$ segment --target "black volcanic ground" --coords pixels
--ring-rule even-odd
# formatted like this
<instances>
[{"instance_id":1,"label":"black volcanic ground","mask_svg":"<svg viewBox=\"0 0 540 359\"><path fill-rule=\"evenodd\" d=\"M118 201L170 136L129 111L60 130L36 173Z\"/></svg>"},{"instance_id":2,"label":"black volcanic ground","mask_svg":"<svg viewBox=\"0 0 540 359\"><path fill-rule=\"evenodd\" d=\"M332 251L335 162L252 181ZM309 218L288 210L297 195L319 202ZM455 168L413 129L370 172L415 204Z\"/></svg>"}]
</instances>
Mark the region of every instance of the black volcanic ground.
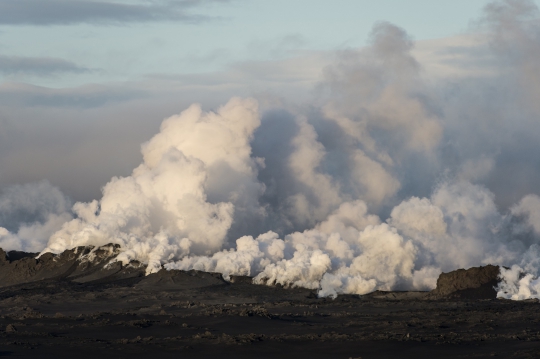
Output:
<instances>
[{"instance_id":1,"label":"black volcanic ground","mask_svg":"<svg viewBox=\"0 0 540 359\"><path fill-rule=\"evenodd\" d=\"M512 301L496 299L493 287L497 281L498 267L489 266L453 272L440 276L437 290L430 292L376 292L365 296L343 295L336 299L320 298L311 290L253 285L248 277L233 277L231 282L225 282L219 274L198 272L164 271L144 277L145 267L135 261L124 267L119 263L108 264L120 252L117 247L110 245L95 249L77 248L56 256L47 254L35 260L31 254L0 251L0 356L43 358L87 358L100 356L115 358L157 357L162 358L469 358L495 357L508 358L540 358L540 308L537 301Z\"/></svg>"}]
</instances>

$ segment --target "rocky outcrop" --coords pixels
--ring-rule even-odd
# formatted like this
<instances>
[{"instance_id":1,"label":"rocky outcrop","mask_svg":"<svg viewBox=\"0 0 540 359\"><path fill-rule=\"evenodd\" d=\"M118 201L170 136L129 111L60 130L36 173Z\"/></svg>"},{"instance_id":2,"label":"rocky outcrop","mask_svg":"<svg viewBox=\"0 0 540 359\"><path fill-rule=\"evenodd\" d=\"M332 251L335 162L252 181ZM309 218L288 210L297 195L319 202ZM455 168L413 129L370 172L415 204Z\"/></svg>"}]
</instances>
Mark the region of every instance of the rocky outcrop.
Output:
<instances>
[{"instance_id":1,"label":"rocky outcrop","mask_svg":"<svg viewBox=\"0 0 540 359\"><path fill-rule=\"evenodd\" d=\"M143 276L146 266L134 261L125 266L120 262L115 261L116 256L120 253L119 246L114 244L108 244L100 247L77 247L58 254L46 253L37 258L35 253L13 252L6 252L0 249L0 287L52 279L65 280L81 283L93 281L122 279Z\"/></svg>"},{"instance_id":2,"label":"rocky outcrop","mask_svg":"<svg viewBox=\"0 0 540 359\"><path fill-rule=\"evenodd\" d=\"M156 273L145 275L146 265L134 260L125 265L115 259L121 253L119 244L108 244L100 247L77 247L58 254L46 253L38 257L38 253L12 252L7 253L0 248L0 288L14 285L47 280L58 280L79 283L112 283L121 280L129 280L130 285L134 285L136 289L147 291L164 290L183 290L228 284L219 273L210 273L193 270L187 271L161 269Z\"/></svg>"},{"instance_id":3,"label":"rocky outcrop","mask_svg":"<svg viewBox=\"0 0 540 359\"><path fill-rule=\"evenodd\" d=\"M458 299L495 299L497 294L495 288L499 282L499 275L500 271L498 266L488 265L486 266L474 267L467 269L460 269L447 273L441 273L437 281L437 287L429 293L428 298L433 299L451 298Z\"/></svg>"}]
</instances>

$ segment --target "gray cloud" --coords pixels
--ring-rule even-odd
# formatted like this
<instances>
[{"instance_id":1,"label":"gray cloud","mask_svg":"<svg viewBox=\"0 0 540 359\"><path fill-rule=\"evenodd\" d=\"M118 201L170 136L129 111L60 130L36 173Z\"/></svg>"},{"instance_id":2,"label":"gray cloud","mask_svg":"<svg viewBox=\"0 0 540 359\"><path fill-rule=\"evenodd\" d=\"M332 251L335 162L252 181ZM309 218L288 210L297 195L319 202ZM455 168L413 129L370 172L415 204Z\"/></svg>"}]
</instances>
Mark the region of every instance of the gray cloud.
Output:
<instances>
[{"instance_id":1,"label":"gray cloud","mask_svg":"<svg viewBox=\"0 0 540 359\"><path fill-rule=\"evenodd\" d=\"M78 65L72 62L56 58L23 57L17 56L0 56L0 72L6 75L23 74L27 74L41 76L48 76L63 73L84 73L92 71L92 70Z\"/></svg>"},{"instance_id":2,"label":"gray cloud","mask_svg":"<svg viewBox=\"0 0 540 359\"><path fill-rule=\"evenodd\" d=\"M187 86L183 89L166 88L163 83L155 84L147 82L136 84L130 83L105 86L84 86L75 88L53 89L13 83L0 84L0 188L10 184L34 182L47 179L75 200L91 200L101 195L101 187L113 176L127 176L140 161L140 145L158 131L161 121L172 114L177 113L198 100L211 107L217 106L232 96L233 90L223 93L222 87L217 90L204 86L199 89Z\"/></svg>"},{"instance_id":3,"label":"gray cloud","mask_svg":"<svg viewBox=\"0 0 540 359\"><path fill-rule=\"evenodd\" d=\"M128 4L111 1L71 0L2 0L0 4L0 24L7 25L67 25L79 23L95 23L116 24L134 22L160 21L167 20L196 23L211 19L208 16L188 13L187 10L201 4L225 0L195 0L157 1L135 4Z\"/></svg>"},{"instance_id":4,"label":"gray cloud","mask_svg":"<svg viewBox=\"0 0 540 359\"><path fill-rule=\"evenodd\" d=\"M70 200L56 187L52 186L48 181L43 180L32 184L14 185L3 188L0 192L0 226L12 231L16 231L21 224L37 222L45 222L49 213L59 214L70 211L71 204Z\"/></svg>"},{"instance_id":5,"label":"gray cloud","mask_svg":"<svg viewBox=\"0 0 540 359\"><path fill-rule=\"evenodd\" d=\"M40 107L85 108L99 107L106 104L131 100L135 98L139 98L144 95L144 91L139 89L130 89L117 86L87 85L76 88L53 89L21 83L5 83L0 86L0 104L7 105L12 105L17 104L21 106Z\"/></svg>"}]
</instances>

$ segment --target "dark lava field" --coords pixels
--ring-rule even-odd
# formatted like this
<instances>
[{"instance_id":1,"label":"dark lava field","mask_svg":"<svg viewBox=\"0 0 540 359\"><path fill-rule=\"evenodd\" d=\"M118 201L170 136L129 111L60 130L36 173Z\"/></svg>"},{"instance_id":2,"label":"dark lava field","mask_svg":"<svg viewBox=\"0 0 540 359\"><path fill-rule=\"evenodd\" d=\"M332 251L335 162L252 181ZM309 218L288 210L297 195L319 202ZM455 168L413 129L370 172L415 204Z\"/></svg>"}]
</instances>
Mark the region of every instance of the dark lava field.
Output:
<instances>
[{"instance_id":1,"label":"dark lava field","mask_svg":"<svg viewBox=\"0 0 540 359\"><path fill-rule=\"evenodd\" d=\"M318 298L314 291L299 288L289 289L273 286L252 285L249 277L232 277L229 283L219 274L190 271L164 271L145 276L145 267L135 261L123 267L119 262L110 263L119 252L117 246L109 245L98 248L77 248L58 255L46 254L35 260L34 254L0 251L0 357L27 358L141 358L150 356L157 358L477 358L493 357L508 358L540 358L540 304L536 301L513 301L496 299L493 287L497 282L498 267L489 266L457 271L441 275L437 289L431 292L375 292L364 296L342 295L335 298Z\"/></svg>"}]
</instances>

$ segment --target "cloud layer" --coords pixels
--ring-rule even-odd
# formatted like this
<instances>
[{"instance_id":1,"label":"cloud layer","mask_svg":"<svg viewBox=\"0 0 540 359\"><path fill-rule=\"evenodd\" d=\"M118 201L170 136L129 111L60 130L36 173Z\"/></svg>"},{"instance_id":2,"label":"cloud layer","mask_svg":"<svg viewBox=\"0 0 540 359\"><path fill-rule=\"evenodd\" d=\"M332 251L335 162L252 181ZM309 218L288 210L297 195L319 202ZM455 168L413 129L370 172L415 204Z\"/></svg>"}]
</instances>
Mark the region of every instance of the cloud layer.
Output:
<instances>
[{"instance_id":1,"label":"cloud layer","mask_svg":"<svg viewBox=\"0 0 540 359\"><path fill-rule=\"evenodd\" d=\"M119 24L135 22L164 21L179 21L196 23L210 19L206 16L189 14L187 10L203 3L213 1L195 0L184 0L130 3L115 1L69 0L47 0L46 2L37 0L5 0L0 3L0 24L7 25L68 25L80 23L101 24Z\"/></svg>"},{"instance_id":2,"label":"cloud layer","mask_svg":"<svg viewBox=\"0 0 540 359\"><path fill-rule=\"evenodd\" d=\"M26 74L42 76L48 76L60 73L84 73L92 70L79 66L72 62L60 59L52 58L38 58L11 56L0 56L0 72L6 75L21 74Z\"/></svg>"}]
</instances>

